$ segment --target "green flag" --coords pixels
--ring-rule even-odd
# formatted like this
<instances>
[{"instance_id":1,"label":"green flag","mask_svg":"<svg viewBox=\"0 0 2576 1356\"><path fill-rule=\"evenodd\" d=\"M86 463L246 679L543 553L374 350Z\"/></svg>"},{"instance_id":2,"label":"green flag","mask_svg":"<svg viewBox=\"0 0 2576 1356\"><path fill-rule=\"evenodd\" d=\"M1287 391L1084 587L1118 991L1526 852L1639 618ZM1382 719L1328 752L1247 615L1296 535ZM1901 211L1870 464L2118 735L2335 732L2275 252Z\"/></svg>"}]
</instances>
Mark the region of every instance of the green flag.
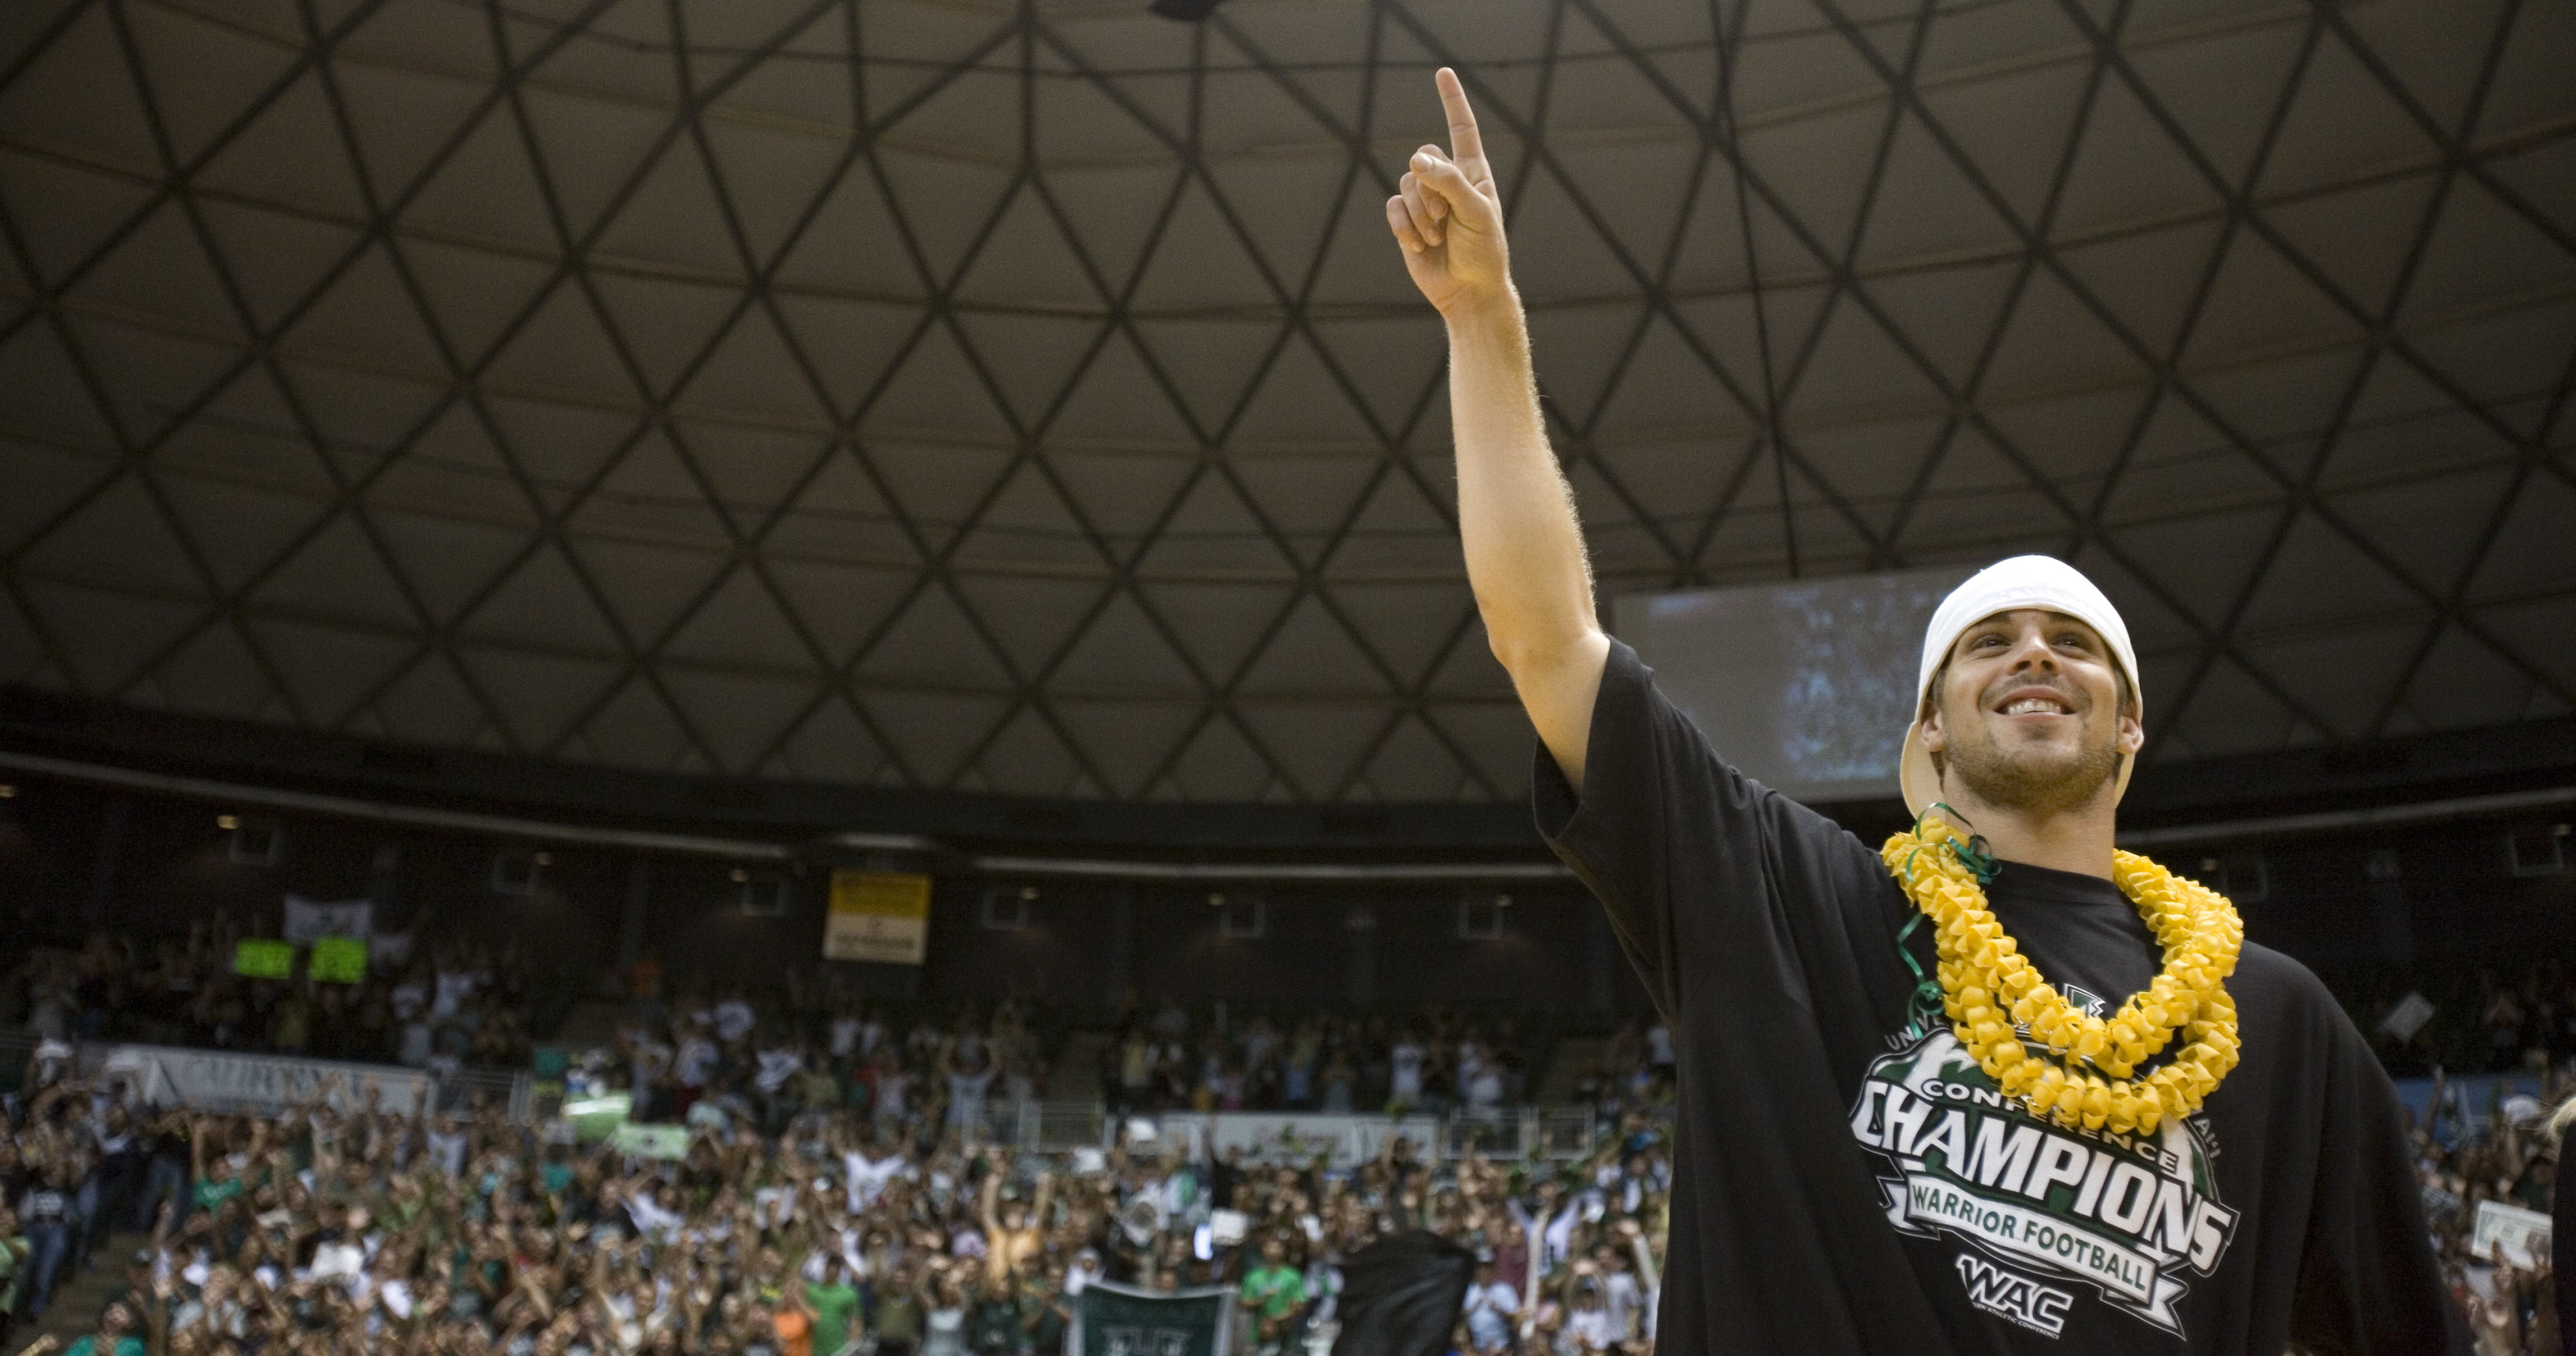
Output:
<instances>
[{"instance_id":1,"label":"green flag","mask_svg":"<svg viewBox=\"0 0 2576 1356\"><path fill-rule=\"evenodd\" d=\"M1075 1322L1067 1341L1066 1356L1227 1356L1231 1350L1233 1291L1230 1287L1197 1288L1166 1294L1095 1281L1084 1287L1075 1307Z\"/></svg>"}]
</instances>

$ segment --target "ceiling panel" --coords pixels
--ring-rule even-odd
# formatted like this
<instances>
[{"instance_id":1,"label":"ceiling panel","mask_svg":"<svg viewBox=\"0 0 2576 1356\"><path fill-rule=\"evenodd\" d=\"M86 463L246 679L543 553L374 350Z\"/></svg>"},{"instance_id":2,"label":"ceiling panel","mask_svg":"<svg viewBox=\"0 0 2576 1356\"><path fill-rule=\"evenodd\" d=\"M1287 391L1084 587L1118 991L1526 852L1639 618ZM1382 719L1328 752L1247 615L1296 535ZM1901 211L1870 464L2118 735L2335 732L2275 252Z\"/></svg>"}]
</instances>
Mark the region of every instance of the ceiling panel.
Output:
<instances>
[{"instance_id":1,"label":"ceiling panel","mask_svg":"<svg viewBox=\"0 0 2576 1356\"><path fill-rule=\"evenodd\" d=\"M2532 718L2576 708L2576 572L2565 549L2576 372L2576 73L2564 4L2121 5L2045 0L1679 6L1598 0L1230 0L1200 34L1129 7L972 0L730 4L689 20L643 2L493 27L433 0L365 0L317 33L293 6L109 0L13 23L0 122L0 680L336 732L667 770L1043 795L1236 801L1500 799L1526 787L1529 732L1477 626L1456 543L1440 328L1409 287L1380 213L1407 148L1442 135L1428 69L1455 62L1484 103L1550 416L1609 592L1753 582L2046 549L2084 563L2127 610L2148 652L2160 760Z\"/></svg>"}]
</instances>

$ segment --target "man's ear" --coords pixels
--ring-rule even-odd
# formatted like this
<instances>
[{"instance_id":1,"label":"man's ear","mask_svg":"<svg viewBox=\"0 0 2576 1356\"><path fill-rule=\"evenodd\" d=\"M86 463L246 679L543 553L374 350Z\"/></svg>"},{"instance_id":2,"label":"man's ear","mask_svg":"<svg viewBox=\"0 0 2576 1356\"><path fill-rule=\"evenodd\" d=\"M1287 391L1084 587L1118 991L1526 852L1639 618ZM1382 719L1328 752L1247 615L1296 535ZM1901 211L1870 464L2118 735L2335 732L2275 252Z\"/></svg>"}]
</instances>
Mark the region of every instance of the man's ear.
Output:
<instances>
[{"instance_id":1,"label":"man's ear","mask_svg":"<svg viewBox=\"0 0 2576 1356\"><path fill-rule=\"evenodd\" d=\"M2133 707L2122 712L2118 719L2118 747L2124 755L2134 757L2142 750L2144 743L2143 727Z\"/></svg>"},{"instance_id":2,"label":"man's ear","mask_svg":"<svg viewBox=\"0 0 2576 1356\"><path fill-rule=\"evenodd\" d=\"M1946 736L1940 725L1940 709L1937 702L1928 702L1919 722L1920 737L1926 750L1936 755L1946 752Z\"/></svg>"}]
</instances>

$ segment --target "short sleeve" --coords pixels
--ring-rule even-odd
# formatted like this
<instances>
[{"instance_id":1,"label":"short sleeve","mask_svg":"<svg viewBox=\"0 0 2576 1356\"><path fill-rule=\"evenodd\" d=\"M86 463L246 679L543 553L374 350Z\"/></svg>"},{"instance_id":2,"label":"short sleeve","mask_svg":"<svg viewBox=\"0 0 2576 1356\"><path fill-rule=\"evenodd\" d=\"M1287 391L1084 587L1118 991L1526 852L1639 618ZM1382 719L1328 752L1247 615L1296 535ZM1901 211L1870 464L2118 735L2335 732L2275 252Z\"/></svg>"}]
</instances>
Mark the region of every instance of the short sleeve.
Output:
<instances>
[{"instance_id":1,"label":"short sleeve","mask_svg":"<svg viewBox=\"0 0 2576 1356\"><path fill-rule=\"evenodd\" d=\"M1621 942L1663 1013L1679 1013L1683 973L1695 984L1803 989L1800 933L1837 926L1817 917L1790 919L1786 909L1831 913L1848 903L1869 911L1893 895L1874 856L1838 825L1745 776L1723 760L1684 713L1664 697L1631 647L1613 640L1592 715L1582 788L1573 788L1544 747L1536 752L1532 804L1539 829L1555 851L1602 901Z\"/></svg>"}]
</instances>

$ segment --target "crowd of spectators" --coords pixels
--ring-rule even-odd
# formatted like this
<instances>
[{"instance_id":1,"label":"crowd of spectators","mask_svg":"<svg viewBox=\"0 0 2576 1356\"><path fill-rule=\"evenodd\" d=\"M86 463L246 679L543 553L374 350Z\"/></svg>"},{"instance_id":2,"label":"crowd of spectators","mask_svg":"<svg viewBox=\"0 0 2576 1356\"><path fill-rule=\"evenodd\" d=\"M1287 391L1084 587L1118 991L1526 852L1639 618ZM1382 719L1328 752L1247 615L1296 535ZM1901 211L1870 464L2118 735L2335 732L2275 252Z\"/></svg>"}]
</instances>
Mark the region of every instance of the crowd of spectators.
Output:
<instances>
[{"instance_id":1,"label":"crowd of spectators","mask_svg":"<svg viewBox=\"0 0 2576 1356\"><path fill-rule=\"evenodd\" d=\"M2326 976L2355 1022L2373 1040L2384 1065L2396 1077L2425 1076L2440 1068L2455 1073L2507 1072L2524 1068L2528 1051L2541 1050L2557 1063L2576 1059L2576 969L2564 957L2548 956L2517 966L2465 963L2380 964L2359 966ZM2395 1030L2389 1024L2411 997L2430 1008L2419 1025L2401 1021Z\"/></svg>"},{"instance_id":2,"label":"crowd of spectators","mask_svg":"<svg viewBox=\"0 0 2576 1356\"><path fill-rule=\"evenodd\" d=\"M1099 1081L1112 1113L1171 1111L1289 1111L1493 1114L1529 1100L1532 1059L1514 1018L1480 1021L1453 1009L1435 1007L1404 1019L1310 1011L1284 1015L1259 1010L1240 1022L1194 1015L1168 999L1149 1015L1131 994L1100 1057Z\"/></svg>"},{"instance_id":3,"label":"crowd of spectators","mask_svg":"<svg viewBox=\"0 0 2576 1356\"><path fill-rule=\"evenodd\" d=\"M120 1278L73 1356L369 1356L699 1354L703 1356L1009 1356L1057 1350L1076 1295L1091 1281L1235 1290L1246 1349L1264 1356L1319 1350L1334 1330L1341 1258L1392 1232L1425 1228L1472 1250L1479 1262L1454 1339L1461 1356L1650 1354L1666 1207L1674 1054L1664 1027L1634 1020L1583 1053L1564 1089L1599 1114L1593 1151L1570 1158L1514 1157L1499 1134L1445 1156L1391 1134L1376 1157L1338 1164L1289 1138L1218 1152L1191 1131L1140 1138L1122 1129L1106 1154L1015 1151L1017 1109L1042 1101L1062 1022L1017 1002L936 1015L867 1005L828 982L788 975L776 989L664 984L650 962L619 981L630 1002L615 1038L565 1070L571 1098L623 1097L634 1121L685 1127L673 1158L576 1138L570 1123L516 1124L490 1106L456 1116L393 1108L363 1082L274 1116L202 1116L142 1106L130 1084L80 1082L65 1060L39 1061L9 1102L0 1152L0 1336L42 1314L70 1275L96 1267ZM237 939L214 927L154 945L105 938L22 965L0 982L0 1010L48 1040L122 1038L421 1065L526 1061L527 978L514 959L454 943L358 987L241 979L220 961ZM2462 1076L2505 1070L2541 1080L2537 1096L2480 1078L2477 1107L2441 1076L2414 1141L2433 1241L2484 1356L2564 1356L2547 1267L2486 1254L2473 1240L2482 1202L2548 1210L2558 1151L2539 1119L2576 1090L2567 969L2547 960L2518 971L2415 974L2344 985L2346 1000L2394 1065L2452 1055ZM1401 1017L1147 1005L1130 998L1099 1054L1108 1117L1245 1110L1494 1115L1531 1100L1546 1032L1441 1007ZM2409 991L2447 1015L2403 1042L2379 1026Z\"/></svg>"},{"instance_id":4,"label":"crowd of spectators","mask_svg":"<svg viewBox=\"0 0 2576 1356\"><path fill-rule=\"evenodd\" d=\"M1025 1006L1004 1001L987 1016L971 1005L946 1021L892 1014L853 995L792 983L781 1004L761 1005L739 986L717 991L694 985L675 1001L640 996L613 1049L589 1051L567 1075L568 1088L575 1096L625 1095L639 1120L717 1127L748 1124L773 1137L806 1115L851 1116L866 1124L900 1127L919 1122L981 1137L989 1114L1035 1102L1044 1092L1049 1052Z\"/></svg>"},{"instance_id":5,"label":"crowd of spectators","mask_svg":"<svg viewBox=\"0 0 2576 1356\"><path fill-rule=\"evenodd\" d=\"M78 952L41 950L28 953L0 979L0 1024L23 1026L43 1041L125 1040L223 1050L310 1056L421 1067L524 1067L530 1054L531 981L515 951L456 941L433 944L388 965L384 957L361 983L331 982L300 973L288 978L253 978L235 972L239 944L248 936L237 921L221 916L196 924L186 935L149 939L94 933Z\"/></svg>"},{"instance_id":6,"label":"crowd of spectators","mask_svg":"<svg viewBox=\"0 0 2576 1356\"><path fill-rule=\"evenodd\" d=\"M388 1106L377 1086L332 1080L322 1096L272 1116L207 1116L139 1107L129 1085L62 1079L12 1095L0 1151L0 1284L23 1319L42 1315L73 1269L94 1265L122 1278L70 1348L74 1356L416 1356L703 1353L707 1356L1008 1356L1057 1350L1081 1288L1102 1279L1160 1290L1221 1284L1234 1292L1246 1351L1282 1356L1330 1343L1343 1258L1392 1232L1424 1227L1476 1252L1478 1273L1457 1327L1461 1351L1582 1354L1649 1352L1671 1161L1657 1121L1631 1113L1587 1159L1434 1158L1399 1136L1364 1161L1339 1162L1289 1138L1217 1151L1204 1136L1120 1129L1113 1148L1048 1155L994 1147L959 1109L958 1081L1008 1069L1028 1048L1027 1022L1011 1009L903 1029L861 1012L832 1015L818 1048L793 1049L800 1068L762 1088L792 1049L740 1013L684 1001L632 1024L620 1052L576 1071L590 1093L616 1088L689 1127L677 1157L577 1138L570 1122L515 1124L490 1107L455 1117ZM709 1065L696 1086L663 1068L659 1046ZM841 1060L855 1060L864 1097L828 1095Z\"/></svg>"},{"instance_id":7,"label":"crowd of spectators","mask_svg":"<svg viewBox=\"0 0 2576 1356\"><path fill-rule=\"evenodd\" d=\"M2426 1116L2412 1129L2425 1209L2438 1254L2484 1356L2564 1356L2562 1318L2557 1312L2548 1256L2528 1257L2477 1247L2476 1225L2480 1204L2490 1202L2546 1215L2552 1209L2562 1142L2546 1128L2551 1110L2576 1094L2576 1062L2558 1068L2536 1060L2540 1094L2508 1093L2504 1084L2491 1084L2485 1108L2469 1107L2446 1077L2436 1076Z\"/></svg>"}]
</instances>

